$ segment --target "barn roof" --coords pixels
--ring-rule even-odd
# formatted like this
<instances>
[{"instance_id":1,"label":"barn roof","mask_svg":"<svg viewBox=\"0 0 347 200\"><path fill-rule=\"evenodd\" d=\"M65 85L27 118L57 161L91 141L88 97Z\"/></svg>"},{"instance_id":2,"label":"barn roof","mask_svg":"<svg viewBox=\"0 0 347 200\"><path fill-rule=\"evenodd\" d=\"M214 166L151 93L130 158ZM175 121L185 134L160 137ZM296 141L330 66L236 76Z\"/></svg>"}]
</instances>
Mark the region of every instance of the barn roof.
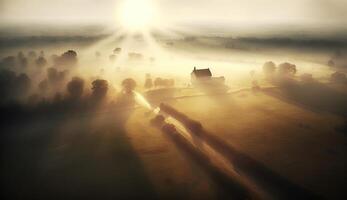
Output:
<instances>
[{"instance_id":1,"label":"barn roof","mask_svg":"<svg viewBox=\"0 0 347 200\"><path fill-rule=\"evenodd\" d=\"M193 74L197 77L211 77L212 75L212 74L209 68L205 69L196 69L194 66L194 70L192 71L192 75Z\"/></svg>"}]
</instances>

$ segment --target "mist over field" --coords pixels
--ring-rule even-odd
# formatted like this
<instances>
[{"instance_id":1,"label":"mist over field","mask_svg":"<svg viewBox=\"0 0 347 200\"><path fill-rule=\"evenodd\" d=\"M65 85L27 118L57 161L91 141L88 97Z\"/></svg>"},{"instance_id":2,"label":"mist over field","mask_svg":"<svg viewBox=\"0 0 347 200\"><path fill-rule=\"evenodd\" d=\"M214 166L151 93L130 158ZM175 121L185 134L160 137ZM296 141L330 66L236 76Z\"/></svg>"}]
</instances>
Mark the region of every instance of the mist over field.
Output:
<instances>
[{"instance_id":1,"label":"mist over field","mask_svg":"<svg viewBox=\"0 0 347 200\"><path fill-rule=\"evenodd\" d=\"M219 0L213 3L204 0L182 1L155 0L91 1L73 0L60 2L37 0L31 2L2 0L0 4L0 97L2 162L1 171L5 199L183 199L344 199L347 161L345 155L347 148L347 32L345 18L347 5L343 0L297 1L282 1L255 0L248 2Z\"/></svg>"}]
</instances>

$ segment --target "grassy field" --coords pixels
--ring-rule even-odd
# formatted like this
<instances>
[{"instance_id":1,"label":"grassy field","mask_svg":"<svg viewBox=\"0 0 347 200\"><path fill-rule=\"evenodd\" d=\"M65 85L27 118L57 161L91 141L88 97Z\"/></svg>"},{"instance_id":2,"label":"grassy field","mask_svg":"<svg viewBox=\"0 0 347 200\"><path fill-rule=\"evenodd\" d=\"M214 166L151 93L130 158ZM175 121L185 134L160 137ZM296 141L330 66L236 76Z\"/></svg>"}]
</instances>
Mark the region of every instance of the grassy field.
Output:
<instances>
[{"instance_id":1,"label":"grassy field","mask_svg":"<svg viewBox=\"0 0 347 200\"><path fill-rule=\"evenodd\" d=\"M240 151L259 161L272 170L280 174L293 182L328 198L336 198L342 195L344 192L343 184L346 178L344 173L347 163L344 157L347 150L346 135L335 130L344 123L343 117L324 112L314 112L309 110L294 103L285 102L278 98L271 96L266 93L241 92L237 95L201 97L178 100L171 103L172 106L188 115L192 118L200 121L207 130L226 141ZM273 89L273 93L281 94L280 90Z\"/></svg>"},{"instance_id":2,"label":"grassy field","mask_svg":"<svg viewBox=\"0 0 347 200\"><path fill-rule=\"evenodd\" d=\"M36 120L27 120L19 124L7 125L6 131L2 133L4 154L3 159L3 174L6 192L5 197L69 198L135 198L144 196L148 198L213 199L222 194L221 187L212 180L209 173L203 169L180 149L165 134L148 124L153 115L148 115L148 110L141 107L119 111L85 115L80 114ZM245 91L227 95L189 96L166 102L193 119L200 121L206 130L225 141L239 151L262 163L269 169L298 185L326 198L337 198L344 195L345 170L347 163L344 157L347 150L346 135L337 128L345 124L345 117L335 113L313 109L302 103L289 99L282 89L272 88L257 92Z\"/></svg>"}]
</instances>

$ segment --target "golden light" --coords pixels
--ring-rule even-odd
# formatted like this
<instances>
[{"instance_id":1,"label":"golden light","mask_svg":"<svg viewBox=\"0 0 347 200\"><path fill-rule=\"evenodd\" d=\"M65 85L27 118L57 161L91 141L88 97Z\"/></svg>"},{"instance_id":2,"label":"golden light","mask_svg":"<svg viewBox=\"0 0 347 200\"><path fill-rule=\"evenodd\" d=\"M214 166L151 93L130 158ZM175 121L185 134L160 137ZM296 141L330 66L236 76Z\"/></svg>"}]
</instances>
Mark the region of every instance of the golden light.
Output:
<instances>
[{"instance_id":1,"label":"golden light","mask_svg":"<svg viewBox=\"0 0 347 200\"><path fill-rule=\"evenodd\" d=\"M128 30L135 31L142 30L148 28L152 25L154 25L154 20L155 10L151 0L124 0L122 7L121 5L119 20L120 18L120 23L122 27Z\"/></svg>"}]
</instances>

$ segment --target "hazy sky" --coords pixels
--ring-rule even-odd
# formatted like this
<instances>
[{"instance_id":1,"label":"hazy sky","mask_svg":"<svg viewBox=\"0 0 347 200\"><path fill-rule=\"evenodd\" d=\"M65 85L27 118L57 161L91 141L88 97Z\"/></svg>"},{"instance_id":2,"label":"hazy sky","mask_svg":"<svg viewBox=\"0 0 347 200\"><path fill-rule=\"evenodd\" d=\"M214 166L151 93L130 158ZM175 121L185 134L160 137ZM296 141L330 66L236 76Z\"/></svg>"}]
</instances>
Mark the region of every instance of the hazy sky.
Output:
<instances>
[{"instance_id":1,"label":"hazy sky","mask_svg":"<svg viewBox=\"0 0 347 200\"><path fill-rule=\"evenodd\" d=\"M332 24L336 26L347 26L347 0L152 0L157 10L157 15L162 19L179 22L188 23L212 24L216 23L227 24L292 24L296 25L315 24ZM5 23L18 22L50 22L54 21L87 22L112 22L116 15L117 7L122 0L0 0L0 12L1 22Z\"/></svg>"}]
</instances>

